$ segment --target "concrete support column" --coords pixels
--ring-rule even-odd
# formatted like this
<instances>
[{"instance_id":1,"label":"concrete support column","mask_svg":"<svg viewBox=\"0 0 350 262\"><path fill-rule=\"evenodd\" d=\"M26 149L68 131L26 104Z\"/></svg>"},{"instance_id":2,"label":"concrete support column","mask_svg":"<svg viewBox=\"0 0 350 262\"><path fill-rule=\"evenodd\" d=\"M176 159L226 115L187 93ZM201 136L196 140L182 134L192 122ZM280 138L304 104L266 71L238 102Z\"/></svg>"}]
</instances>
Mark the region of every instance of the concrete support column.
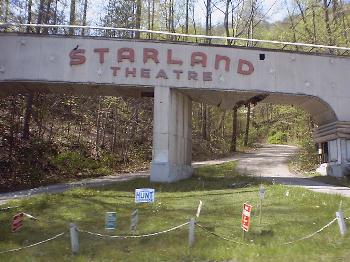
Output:
<instances>
[{"instance_id":1,"label":"concrete support column","mask_svg":"<svg viewBox=\"0 0 350 262\"><path fill-rule=\"evenodd\" d=\"M350 122L334 122L317 128L314 133L314 137L317 143L323 143L323 147L327 149L327 153L324 159L325 163L322 163L320 167L316 171L322 174L327 175L333 176L337 177L350 176ZM324 150L322 147L321 153L325 154Z\"/></svg>"},{"instance_id":2,"label":"concrete support column","mask_svg":"<svg viewBox=\"0 0 350 262\"><path fill-rule=\"evenodd\" d=\"M151 169L151 182L171 182L187 178L191 176L193 172L191 165L192 157L192 103L189 97L169 87L156 86L154 90L154 116L153 139L153 145Z\"/></svg>"}]
</instances>

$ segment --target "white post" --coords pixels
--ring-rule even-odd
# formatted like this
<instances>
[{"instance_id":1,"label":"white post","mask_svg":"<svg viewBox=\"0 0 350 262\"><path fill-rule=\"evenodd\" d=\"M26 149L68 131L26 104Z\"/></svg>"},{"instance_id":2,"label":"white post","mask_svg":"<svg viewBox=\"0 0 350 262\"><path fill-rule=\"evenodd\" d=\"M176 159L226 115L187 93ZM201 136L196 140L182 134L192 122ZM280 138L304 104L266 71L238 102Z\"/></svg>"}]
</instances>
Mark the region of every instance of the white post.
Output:
<instances>
[{"instance_id":1,"label":"white post","mask_svg":"<svg viewBox=\"0 0 350 262\"><path fill-rule=\"evenodd\" d=\"M75 223L70 223L70 233L71 243L72 253L76 255L79 251L79 245L78 234L77 227Z\"/></svg>"},{"instance_id":2,"label":"white post","mask_svg":"<svg viewBox=\"0 0 350 262\"><path fill-rule=\"evenodd\" d=\"M337 218L340 231L341 235L343 236L345 235L347 230L346 225L344 219L343 213L342 211L338 211L337 213L336 211L336 218Z\"/></svg>"},{"instance_id":3,"label":"white post","mask_svg":"<svg viewBox=\"0 0 350 262\"><path fill-rule=\"evenodd\" d=\"M195 239L195 219L193 218L190 219L189 228L189 247L191 248L193 246Z\"/></svg>"}]
</instances>

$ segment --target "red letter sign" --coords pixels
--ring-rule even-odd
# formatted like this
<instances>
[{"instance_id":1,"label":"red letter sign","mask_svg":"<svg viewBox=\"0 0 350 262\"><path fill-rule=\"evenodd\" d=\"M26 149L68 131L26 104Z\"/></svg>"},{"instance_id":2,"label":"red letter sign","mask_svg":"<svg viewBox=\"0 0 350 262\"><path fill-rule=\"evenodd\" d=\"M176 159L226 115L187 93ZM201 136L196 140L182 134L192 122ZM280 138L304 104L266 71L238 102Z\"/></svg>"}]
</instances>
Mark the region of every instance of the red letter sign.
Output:
<instances>
[{"instance_id":1,"label":"red letter sign","mask_svg":"<svg viewBox=\"0 0 350 262\"><path fill-rule=\"evenodd\" d=\"M70 65L77 65L84 64L86 60L86 59L85 55L84 57L85 49L79 49L75 50L72 50L69 55L70 59Z\"/></svg>"},{"instance_id":2,"label":"red letter sign","mask_svg":"<svg viewBox=\"0 0 350 262\"><path fill-rule=\"evenodd\" d=\"M250 222L250 218L252 207L253 206L245 203L244 203L243 207L242 218L242 229L247 232L249 230Z\"/></svg>"},{"instance_id":3,"label":"red letter sign","mask_svg":"<svg viewBox=\"0 0 350 262\"><path fill-rule=\"evenodd\" d=\"M18 231L21 227L22 229L23 223L24 214L23 213L19 213L17 214L13 217L13 221L11 226L12 230L12 232L15 232Z\"/></svg>"},{"instance_id":4,"label":"red letter sign","mask_svg":"<svg viewBox=\"0 0 350 262\"><path fill-rule=\"evenodd\" d=\"M249 61L241 59L239 59L239 65L238 63L237 73L240 74L245 75L249 75L253 73L254 72L254 68L253 64Z\"/></svg>"}]
</instances>

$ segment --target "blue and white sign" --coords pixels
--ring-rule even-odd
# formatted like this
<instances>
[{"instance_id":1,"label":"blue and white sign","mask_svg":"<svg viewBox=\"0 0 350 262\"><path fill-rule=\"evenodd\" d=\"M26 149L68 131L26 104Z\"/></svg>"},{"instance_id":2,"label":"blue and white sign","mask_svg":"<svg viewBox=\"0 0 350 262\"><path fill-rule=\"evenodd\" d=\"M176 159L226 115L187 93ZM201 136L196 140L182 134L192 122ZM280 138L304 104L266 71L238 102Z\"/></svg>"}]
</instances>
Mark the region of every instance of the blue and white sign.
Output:
<instances>
[{"instance_id":1,"label":"blue and white sign","mask_svg":"<svg viewBox=\"0 0 350 262\"><path fill-rule=\"evenodd\" d=\"M154 202L155 194L155 190L153 189L147 188L143 188L141 189L135 189L135 203L147 203Z\"/></svg>"},{"instance_id":2,"label":"blue and white sign","mask_svg":"<svg viewBox=\"0 0 350 262\"><path fill-rule=\"evenodd\" d=\"M116 229L117 217L117 216L116 212L106 212L105 223L105 229L108 230L112 230Z\"/></svg>"}]
</instances>

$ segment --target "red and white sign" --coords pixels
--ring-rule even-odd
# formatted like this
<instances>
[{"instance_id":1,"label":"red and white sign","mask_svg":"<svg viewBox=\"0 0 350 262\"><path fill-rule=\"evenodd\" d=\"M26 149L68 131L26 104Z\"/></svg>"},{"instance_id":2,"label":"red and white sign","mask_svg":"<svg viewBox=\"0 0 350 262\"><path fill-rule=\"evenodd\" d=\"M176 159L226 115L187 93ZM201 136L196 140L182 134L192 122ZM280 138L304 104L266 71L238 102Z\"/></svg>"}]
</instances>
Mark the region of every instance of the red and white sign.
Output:
<instances>
[{"instance_id":1,"label":"red and white sign","mask_svg":"<svg viewBox=\"0 0 350 262\"><path fill-rule=\"evenodd\" d=\"M13 221L11 226L12 230L12 232L16 232L17 231L21 228L22 228L23 225L24 213L20 213L16 214L13 218Z\"/></svg>"},{"instance_id":2,"label":"red and white sign","mask_svg":"<svg viewBox=\"0 0 350 262\"><path fill-rule=\"evenodd\" d=\"M250 219L252 207L253 206L245 203L244 203L243 207L242 218L242 229L247 232L249 229L250 223Z\"/></svg>"}]
</instances>

